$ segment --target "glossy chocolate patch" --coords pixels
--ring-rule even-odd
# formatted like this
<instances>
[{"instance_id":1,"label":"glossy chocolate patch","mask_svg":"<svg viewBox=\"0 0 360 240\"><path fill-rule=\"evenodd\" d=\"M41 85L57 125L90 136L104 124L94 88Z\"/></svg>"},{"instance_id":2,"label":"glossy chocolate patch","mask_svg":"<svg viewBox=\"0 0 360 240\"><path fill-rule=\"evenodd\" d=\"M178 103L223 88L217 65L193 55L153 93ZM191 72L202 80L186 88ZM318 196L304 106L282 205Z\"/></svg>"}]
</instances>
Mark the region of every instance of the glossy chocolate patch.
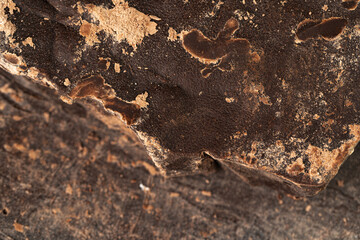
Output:
<instances>
[{"instance_id":1,"label":"glossy chocolate patch","mask_svg":"<svg viewBox=\"0 0 360 240\"><path fill-rule=\"evenodd\" d=\"M335 18L331 18L320 21L321 20L313 20L307 19L301 22L298 26L296 34L297 38L301 41L306 41L310 39L315 39L321 37L327 40L332 40L339 36L342 32L347 24L348 23L346 19L334 17Z\"/></svg>"},{"instance_id":2,"label":"glossy chocolate patch","mask_svg":"<svg viewBox=\"0 0 360 240\"><path fill-rule=\"evenodd\" d=\"M92 96L102 101L106 109L110 109L119 113L120 113L126 123L130 125L134 123L139 119L140 115L140 108L138 105L126 102L115 96L116 95L113 89L107 84L105 84L105 80L99 75L95 75L97 76L92 76L87 78L82 81L71 91L70 96L73 98L82 98Z\"/></svg>"},{"instance_id":3,"label":"glossy chocolate patch","mask_svg":"<svg viewBox=\"0 0 360 240\"><path fill-rule=\"evenodd\" d=\"M213 64L215 65L204 68L201 72L203 77L208 77L212 73L214 69L218 68L223 71L227 71L231 70L231 66L229 64L230 60L235 57L240 58L247 59L249 54L250 48L250 44L247 39L239 38L234 38L233 35L239 28L239 22L234 18L230 18L226 23L223 29L218 33L217 37L213 40L208 38L200 31L196 29L191 30L190 32L183 35L183 46L185 50L195 57L200 61L206 64Z\"/></svg>"}]
</instances>

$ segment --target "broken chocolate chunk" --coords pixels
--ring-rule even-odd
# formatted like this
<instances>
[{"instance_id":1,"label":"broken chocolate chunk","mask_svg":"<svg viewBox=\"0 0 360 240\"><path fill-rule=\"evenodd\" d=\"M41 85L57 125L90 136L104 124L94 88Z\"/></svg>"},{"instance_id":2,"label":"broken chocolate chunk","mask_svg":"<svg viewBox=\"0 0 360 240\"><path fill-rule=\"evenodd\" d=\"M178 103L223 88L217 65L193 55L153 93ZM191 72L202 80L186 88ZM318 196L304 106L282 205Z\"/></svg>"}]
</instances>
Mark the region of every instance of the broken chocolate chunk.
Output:
<instances>
[{"instance_id":1,"label":"broken chocolate chunk","mask_svg":"<svg viewBox=\"0 0 360 240\"><path fill-rule=\"evenodd\" d=\"M189 1L175 0L170 4L157 1L78 1L40 1L34 6L23 0L9 1L1 4L0 15L5 24L0 29L1 64L13 73L26 75L56 90L63 95L64 101L71 102L91 98L97 99L109 113L119 116L119 121L125 121L141 140L155 164L167 176L211 172L218 166L213 161L230 168L243 178L273 186L295 196L313 195L326 187L360 140L360 111L359 64L360 40L358 28L359 23L354 13L340 6L328 13L326 20L323 12L316 1L303 2L299 0L277 3L266 1L255 3L248 1L244 4L234 0L229 0L220 5L200 0Z\"/></svg>"}]
</instances>

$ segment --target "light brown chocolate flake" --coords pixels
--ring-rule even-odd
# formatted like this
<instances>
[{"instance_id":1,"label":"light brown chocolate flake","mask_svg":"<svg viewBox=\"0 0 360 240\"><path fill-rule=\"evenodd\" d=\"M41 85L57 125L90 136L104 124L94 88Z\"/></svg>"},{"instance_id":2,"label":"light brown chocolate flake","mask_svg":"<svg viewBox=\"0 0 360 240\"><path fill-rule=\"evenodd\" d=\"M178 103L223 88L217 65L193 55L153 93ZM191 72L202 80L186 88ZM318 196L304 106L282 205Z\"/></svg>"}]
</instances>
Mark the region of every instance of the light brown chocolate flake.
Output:
<instances>
[{"instance_id":1,"label":"light brown chocolate flake","mask_svg":"<svg viewBox=\"0 0 360 240\"><path fill-rule=\"evenodd\" d=\"M171 41L176 41L178 38L178 34L171 26L168 31L168 40Z\"/></svg>"},{"instance_id":2,"label":"light brown chocolate flake","mask_svg":"<svg viewBox=\"0 0 360 240\"><path fill-rule=\"evenodd\" d=\"M70 184L67 184L66 189L65 190L66 194L72 195L73 191L73 190Z\"/></svg>"},{"instance_id":3,"label":"light brown chocolate flake","mask_svg":"<svg viewBox=\"0 0 360 240\"><path fill-rule=\"evenodd\" d=\"M121 65L119 63L115 63L114 65L114 69L116 73L120 73L121 69Z\"/></svg>"},{"instance_id":4,"label":"light brown chocolate flake","mask_svg":"<svg viewBox=\"0 0 360 240\"><path fill-rule=\"evenodd\" d=\"M117 42L127 41L127 43L133 47L134 51L137 49L137 45L141 44L144 37L155 34L157 31L157 24L151 20L158 20L160 19L152 15L151 17L143 13L132 7L129 7L128 3L122 0L114 0L115 8L108 9L102 6L97 6L92 4L88 4L84 6L78 4L78 9L79 13L88 12L93 18L96 23L91 23L81 20L80 34L84 36L88 45L92 45L98 42L97 34L102 31L106 33L108 36L112 36Z\"/></svg>"},{"instance_id":5,"label":"light brown chocolate flake","mask_svg":"<svg viewBox=\"0 0 360 240\"><path fill-rule=\"evenodd\" d=\"M71 83L68 78L65 78L64 83L65 86L70 86Z\"/></svg>"},{"instance_id":6,"label":"light brown chocolate flake","mask_svg":"<svg viewBox=\"0 0 360 240\"><path fill-rule=\"evenodd\" d=\"M33 48L35 48L35 46L31 37L28 37L23 41L22 42L23 45L27 45Z\"/></svg>"},{"instance_id":7,"label":"light brown chocolate flake","mask_svg":"<svg viewBox=\"0 0 360 240\"><path fill-rule=\"evenodd\" d=\"M14 14L15 9L16 10L19 11L19 9L17 8L15 3L11 0L3 0L1 1L0 2L0 32L4 32L7 40L8 39L11 43L14 39L11 38L11 37L14 33L16 31L16 27L8 20L8 16L5 13L5 8L8 8L10 14Z\"/></svg>"},{"instance_id":8,"label":"light brown chocolate flake","mask_svg":"<svg viewBox=\"0 0 360 240\"><path fill-rule=\"evenodd\" d=\"M15 231L23 233L24 231L24 226L20 224L15 222L13 225L15 230Z\"/></svg>"}]
</instances>

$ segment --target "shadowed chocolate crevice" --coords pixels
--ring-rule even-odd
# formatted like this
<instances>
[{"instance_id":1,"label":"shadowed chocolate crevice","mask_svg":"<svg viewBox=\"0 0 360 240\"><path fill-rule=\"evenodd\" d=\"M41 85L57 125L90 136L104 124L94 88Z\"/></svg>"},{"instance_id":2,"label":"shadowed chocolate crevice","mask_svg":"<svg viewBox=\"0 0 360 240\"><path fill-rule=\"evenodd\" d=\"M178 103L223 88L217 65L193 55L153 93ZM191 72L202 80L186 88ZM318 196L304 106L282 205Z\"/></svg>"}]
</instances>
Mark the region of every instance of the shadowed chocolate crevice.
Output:
<instances>
[{"instance_id":1,"label":"shadowed chocolate crevice","mask_svg":"<svg viewBox=\"0 0 360 240\"><path fill-rule=\"evenodd\" d=\"M326 40L332 40L339 36L343 31L348 22L347 21L346 19L335 17L327 19L322 20L313 20L307 19L303 21L299 24L297 29L296 36L300 41L304 41L321 37Z\"/></svg>"},{"instance_id":2,"label":"shadowed chocolate crevice","mask_svg":"<svg viewBox=\"0 0 360 240\"><path fill-rule=\"evenodd\" d=\"M106 108L120 113L124 120L128 125L132 125L139 119L140 115L140 107L136 104L126 102L117 97L114 90L107 84L105 84L105 80L99 75L94 75L96 76L91 76L83 80L71 91L70 96L75 99L78 98L82 98L86 97L91 96L95 97L102 101L105 107Z\"/></svg>"},{"instance_id":3,"label":"shadowed chocolate crevice","mask_svg":"<svg viewBox=\"0 0 360 240\"><path fill-rule=\"evenodd\" d=\"M357 8L359 1L360 0L343 0L342 2L342 6L347 9L350 10L355 10Z\"/></svg>"},{"instance_id":4,"label":"shadowed chocolate crevice","mask_svg":"<svg viewBox=\"0 0 360 240\"><path fill-rule=\"evenodd\" d=\"M241 38L234 38L233 35L239 28L239 22L234 18L230 18L225 24L224 28L219 32L217 36L214 40L210 39L204 35L201 31L194 29L187 33L183 34L183 46L185 50L195 57L201 62L208 64L214 64L216 65L204 68L201 72L203 77L207 77L217 68L223 71L228 71L232 69L229 63L233 58L247 59L249 54L250 48L250 43L247 39Z\"/></svg>"}]
</instances>

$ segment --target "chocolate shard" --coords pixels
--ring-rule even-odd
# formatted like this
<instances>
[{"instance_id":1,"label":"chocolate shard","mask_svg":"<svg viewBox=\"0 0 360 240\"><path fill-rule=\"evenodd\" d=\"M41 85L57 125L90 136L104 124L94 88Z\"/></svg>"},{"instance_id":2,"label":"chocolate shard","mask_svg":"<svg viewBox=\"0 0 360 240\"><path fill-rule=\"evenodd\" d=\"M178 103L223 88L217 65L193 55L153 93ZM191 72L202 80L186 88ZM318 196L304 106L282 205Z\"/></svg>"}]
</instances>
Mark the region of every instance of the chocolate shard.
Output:
<instances>
[{"instance_id":1,"label":"chocolate shard","mask_svg":"<svg viewBox=\"0 0 360 240\"><path fill-rule=\"evenodd\" d=\"M165 8L160 1L87 1L77 0L57 1L41 1L32 5L23 0L9 1L0 4L0 19L4 19L0 36L1 64L13 73L26 75L62 93L64 101L71 102L86 98L94 98L100 101L104 109L119 116L119 121L124 120L142 141L153 161L163 174L170 176L215 171L217 163L230 168L243 178L273 186L295 196L313 195L326 187L360 140L360 94L358 53L360 44L359 29L355 14L342 7L334 8L325 20L323 10L316 1L307 2L296 0L278 4L269 1L241 4L236 0L229 0L215 7L212 3L198 0L190 1L174 1Z\"/></svg>"}]
</instances>

